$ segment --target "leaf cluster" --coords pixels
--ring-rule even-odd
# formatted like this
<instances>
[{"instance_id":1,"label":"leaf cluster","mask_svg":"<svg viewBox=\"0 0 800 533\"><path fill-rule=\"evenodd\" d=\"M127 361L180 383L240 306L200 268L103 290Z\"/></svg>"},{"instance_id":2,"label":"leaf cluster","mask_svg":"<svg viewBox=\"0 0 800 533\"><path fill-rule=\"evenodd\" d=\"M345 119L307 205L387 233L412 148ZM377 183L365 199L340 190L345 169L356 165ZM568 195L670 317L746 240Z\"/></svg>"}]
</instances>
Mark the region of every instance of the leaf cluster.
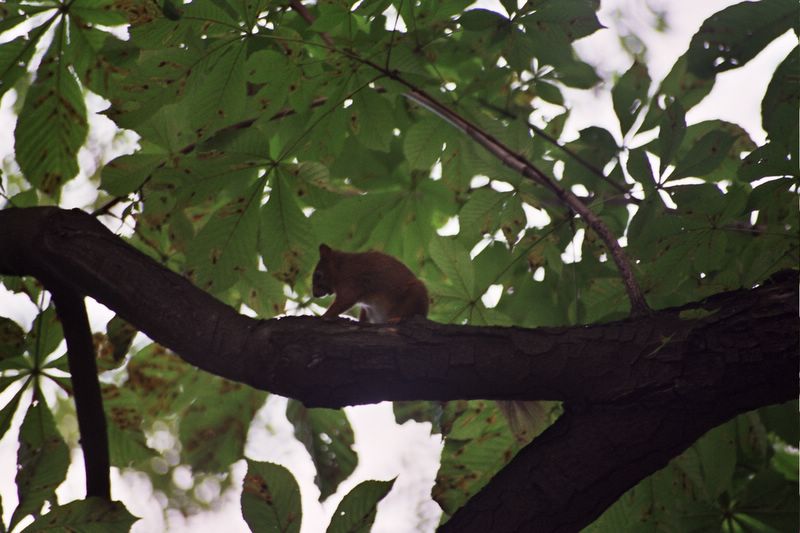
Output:
<instances>
[{"instance_id":1,"label":"leaf cluster","mask_svg":"<svg viewBox=\"0 0 800 533\"><path fill-rule=\"evenodd\" d=\"M457 324L539 326L589 323L623 317L629 310L623 284L598 236L551 193L513 171L407 95L411 87L425 91L568 188L575 190L625 245L652 308L677 305L725 290L756 285L777 271L798 265L798 52L790 52L774 72L760 106L767 142L759 147L741 126L717 119L688 124L686 114L713 90L717 73L744 65L776 37L798 29L792 1L778 0L736 4L708 18L664 79L656 82L639 59L610 88L618 128L588 127L567 143L559 142L569 114L564 88L597 88L601 77L575 54L572 43L601 29L594 1L502 1L505 13L471 7L467 0L319 2L299 11L284 2L208 0L187 3L90 0L12 1L0 5L0 34L25 25L29 31L0 44L0 94L15 90L21 103L14 136L18 174L8 175L3 196L11 207L58 203L70 181L79 176L79 157L94 118L83 100L90 91L110 102L102 114L138 136L138 150L107 161L90 181L97 189L96 212L128 227L130 243L236 308L265 317L313 311L309 279L320 241L349 251L378 249L398 257L423 278L433 298L430 319ZM181 501L163 474L183 463L199 474L226 476L231 464L243 457L246 435L264 394L196 371L157 345L130 347L135 332L115 318L95 341L108 358L103 390L113 465L153 471L156 486ZM798 438L784 429L790 406L744 416L712 432L661 472L637 486L592 527L599 532L641 522L643 528L701 529L710 523L731 530L781 528L797 515L786 485L797 481L796 456L783 445ZM7 318L0 322L1 385L12 397L0 413L0 434L6 434L17 411L21 417L18 485L21 500L9 527L28 514L37 515L67 473L68 451L40 389L53 382L69 393L59 325L33 281L7 278L4 286L39 303L41 311L28 332ZM492 404L475 401L440 405L415 402L396 407L397 420L427 421L447 438L434 494L447 516L474 494L520 449ZM287 414L315 463L322 499L332 494L358 463L346 416L292 404ZM297 484L282 466L250 463L241 501L244 517L253 528L298 529L301 515ZM344 499L329 530L365 530L373 522L376 503L391 489L391 482L364 482ZM40 520L126 522L129 514L84 503L54 508ZM550 114L543 128L528 118L545 110ZM170 449L153 441L161 433L169 434ZM128 38L108 30L125 27Z\"/></svg>"}]
</instances>

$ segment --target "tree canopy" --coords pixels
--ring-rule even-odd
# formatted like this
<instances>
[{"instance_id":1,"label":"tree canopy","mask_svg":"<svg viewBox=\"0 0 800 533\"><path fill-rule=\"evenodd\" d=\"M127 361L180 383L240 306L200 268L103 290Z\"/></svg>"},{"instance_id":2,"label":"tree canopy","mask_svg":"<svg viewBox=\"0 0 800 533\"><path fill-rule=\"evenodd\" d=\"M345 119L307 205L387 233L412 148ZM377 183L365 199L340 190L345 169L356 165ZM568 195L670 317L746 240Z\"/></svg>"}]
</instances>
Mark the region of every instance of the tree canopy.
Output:
<instances>
[{"instance_id":1,"label":"tree canopy","mask_svg":"<svg viewBox=\"0 0 800 533\"><path fill-rule=\"evenodd\" d=\"M719 73L742 67L786 32L798 35L795 1L767 0L732 5L707 19L664 79L652 80L644 54L632 54L630 67L612 81L611 102L618 124L570 131L567 89L596 90L602 77L576 53L573 43L602 29L592 0L504 1L491 11L466 0L323 2L247 0L147 1L127 0L22 0L0 4L0 94L16 94L15 165L4 167L0 219L0 283L35 303L39 314L29 326L0 315L0 385L6 401L0 413L0 437L18 438L17 505L5 527L55 527L129 527L136 519L122 503L110 501L108 466L146 472L169 506L193 513L210 502L188 496L166 475L180 465L190 465L196 483L209 476L229 488L233 463L248 461L241 491L241 514L252 529L300 530L300 487L286 467L247 458L244 443L269 392L292 398L285 413L315 464L321 500L333 494L359 463L343 407L394 399L395 419L428 423L445 441L432 497L442 509L442 531L797 530L797 397L798 123L800 56L796 48L776 67L760 105L765 142L756 143L741 125L718 119L691 122L686 116L712 91ZM349 251L379 249L402 260L424 280L432 297L429 319L380 326L284 315L318 314L320 301L311 298L310 275L321 243ZM394 481L367 480L356 486L339 504L328 531L366 531ZM82 157L93 142L89 132L100 114L138 141L135 151L90 165ZM489 400L539 401L545 416L526 439L516 437ZM55 493L70 465L69 444L83 447L88 498L59 505ZM103 332L90 333L84 303L88 295L117 313ZM82 210L63 210L72 183L89 182L97 194ZM153 442L157 431L172 435L179 456ZM75 411L81 436L65 435L63 418ZM97 94L107 102L100 112L87 105Z\"/></svg>"}]
</instances>

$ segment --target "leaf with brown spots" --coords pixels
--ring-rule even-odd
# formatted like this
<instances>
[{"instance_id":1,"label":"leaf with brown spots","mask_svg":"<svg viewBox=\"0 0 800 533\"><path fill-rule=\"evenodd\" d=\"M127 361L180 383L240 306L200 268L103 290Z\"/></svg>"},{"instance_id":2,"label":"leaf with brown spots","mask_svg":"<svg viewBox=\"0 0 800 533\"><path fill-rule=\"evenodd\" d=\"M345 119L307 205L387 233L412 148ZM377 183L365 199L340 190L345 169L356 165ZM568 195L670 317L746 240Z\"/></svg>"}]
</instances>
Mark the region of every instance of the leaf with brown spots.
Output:
<instances>
[{"instance_id":1,"label":"leaf with brown spots","mask_svg":"<svg viewBox=\"0 0 800 533\"><path fill-rule=\"evenodd\" d=\"M15 146L17 162L30 183L49 195L58 196L62 185L78 174L77 152L85 141L88 130L85 105L80 85L70 70L69 65L63 55L63 50L66 46L66 31L57 29L52 43L40 65L34 82L27 93L15 130Z\"/></svg>"},{"instance_id":2,"label":"leaf with brown spots","mask_svg":"<svg viewBox=\"0 0 800 533\"><path fill-rule=\"evenodd\" d=\"M277 464L262 462L258 462L247 460L248 470L244 479L241 499L242 515L252 531L270 531L286 533L294 533L299 531L302 517L301 501L299 488L296 481L289 470Z\"/></svg>"}]
</instances>

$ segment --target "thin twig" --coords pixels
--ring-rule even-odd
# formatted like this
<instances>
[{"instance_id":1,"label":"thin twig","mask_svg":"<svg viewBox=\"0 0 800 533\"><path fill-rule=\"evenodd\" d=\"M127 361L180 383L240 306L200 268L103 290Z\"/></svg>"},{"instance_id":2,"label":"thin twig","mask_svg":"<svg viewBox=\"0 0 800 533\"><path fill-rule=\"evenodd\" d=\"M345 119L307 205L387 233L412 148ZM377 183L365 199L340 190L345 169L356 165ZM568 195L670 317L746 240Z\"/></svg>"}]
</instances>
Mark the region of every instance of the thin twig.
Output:
<instances>
[{"instance_id":1,"label":"thin twig","mask_svg":"<svg viewBox=\"0 0 800 533\"><path fill-rule=\"evenodd\" d=\"M381 66L369 60L356 57L362 62L408 89L404 96L438 116L477 142L507 166L534 182L541 185L552 192L566 205L585 220L587 224L604 242L619 271L631 304L631 311L634 316L647 314L651 312L634 274L631 263L614 235L608 227L588 206L569 190L562 187L554 180L547 176L523 156L515 152L500 141L433 98L422 89L400 77L397 72ZM301 9L305 11L308 22L313 23L313 18L299 0L290 0L290 5L303 16ZM332 45L333 50L338 50Z\"/></svg>"},{"instance_id":2,"label":"thin twig","mask_svg":"<svg viewBox=\"0 0 800 533\"><path fill-rule=\"evenodd\" d=\"M604 174L603 171L574 151L561 143L542 129L533 124L529 120L525 120L526 125L546 141L566 154L572 159L582 166L619 191L624 194L626 200L637 203L638 199L631 197L631 191L619 184L613 181ZM518 116L510 112L484 100L478 100L478 103L488 109L509 119L518 120Z\"/></svg>"}]
</instances>

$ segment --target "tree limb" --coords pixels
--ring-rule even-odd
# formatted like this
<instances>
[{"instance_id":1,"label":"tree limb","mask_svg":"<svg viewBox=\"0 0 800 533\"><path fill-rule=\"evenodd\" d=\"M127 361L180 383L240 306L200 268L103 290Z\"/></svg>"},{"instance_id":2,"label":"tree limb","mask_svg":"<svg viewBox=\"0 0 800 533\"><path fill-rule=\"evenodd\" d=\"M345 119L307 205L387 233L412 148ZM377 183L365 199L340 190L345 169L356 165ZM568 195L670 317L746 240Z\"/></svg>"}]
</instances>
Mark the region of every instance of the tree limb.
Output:
<instances>
[{"instance_id":1,"label":"tree limb","mask_svg":"<svg viewBox=\"0 0 800 533\"><path fill-rule=\"evenodd\" d=\"M78 210L42 207L0 210L0 274L32 275L97 299L152 338L197 367L227 378L303 401L308 406L338 407L388 400L448 400L468 398L565 401L564 416L522 452L453 517L452 531L571 531L589 523L623 492L657 469L708 430L738 413L797 397L798 280L796 271L755 289L724 292L700 302L618 322L576 327L526 329L522 328L452 326L420 320L393 325L362 324L345 320L325 321L309 316L258 321L241 315L116 237L94 218ZM517 519L508 515L505 498L526 498Z\"/></svg>"},{"instance_id":2,"label":"tree limb","mask_svg":"<svg viewBox=\"0 0 800 533\"><path fill-rule=\"evenodd\" d=\"M45 282L45 288L51 292L57 315L61 321L67 346L67 356L73 389L86 477L86 497L99 497L110 501L109 450L106 424L91 332L85 306L82 295L78 295L72 288Z\"/></svg>"}]
</instances>

